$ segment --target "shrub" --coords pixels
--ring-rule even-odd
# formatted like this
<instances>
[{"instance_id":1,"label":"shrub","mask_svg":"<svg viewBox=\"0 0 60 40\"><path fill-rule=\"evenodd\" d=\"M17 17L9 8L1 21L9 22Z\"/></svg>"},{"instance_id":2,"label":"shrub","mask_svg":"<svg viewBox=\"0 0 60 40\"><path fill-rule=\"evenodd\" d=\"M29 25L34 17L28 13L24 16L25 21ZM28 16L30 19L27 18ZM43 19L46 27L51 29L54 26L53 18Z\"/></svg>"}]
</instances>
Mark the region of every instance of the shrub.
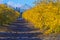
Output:
<instances>
[{"instance_id":1,"label":"shrub","mask_svg":"<svg viewBox=\"0 0 60 40\"><path fill-rule=\"evenodd\" d=\"M19 13L11 8L6 6L7 5L1 4L0 5L0 26L3 25L10 23L14 21L19 17L20 13Z\"/></svg>"},{"instance_id":2,"label":"shrub","mask_svg":"<svg viewBox=\"0 0 60 40\"><path fill-rule=\"evenodd\" d=\"M51 2L53 1L47 3L45 2L41 2L37 4L34 8L28 10L23 13L23 18L29 21L30 23L31 21L34 25L34 28L40 28L40 31L44 33L45 34L60 33L60 2Z\"/></svg>"}]
</instances>

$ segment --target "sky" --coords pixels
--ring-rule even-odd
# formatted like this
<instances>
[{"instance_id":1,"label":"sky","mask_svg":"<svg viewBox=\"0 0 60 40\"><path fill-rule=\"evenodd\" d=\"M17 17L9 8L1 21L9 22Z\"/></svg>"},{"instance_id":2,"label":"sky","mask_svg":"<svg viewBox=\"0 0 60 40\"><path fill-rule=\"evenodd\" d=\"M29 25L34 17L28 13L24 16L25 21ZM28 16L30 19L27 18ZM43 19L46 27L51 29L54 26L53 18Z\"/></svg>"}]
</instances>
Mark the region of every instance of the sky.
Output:
<instances>
[{"instance_id":1,"label":"sky","mask_svg":"<svg viewBox=\"0 0 60 40\"><path fill-rule=\"evenodd\" d=\"M34 6L33 2L34 4L35 0L0 0L0 4L3 3L7 3L7 4L12 6L15 7L21 7L25 5L27 5L33 7Z\"/></svg>"}]
</instances>

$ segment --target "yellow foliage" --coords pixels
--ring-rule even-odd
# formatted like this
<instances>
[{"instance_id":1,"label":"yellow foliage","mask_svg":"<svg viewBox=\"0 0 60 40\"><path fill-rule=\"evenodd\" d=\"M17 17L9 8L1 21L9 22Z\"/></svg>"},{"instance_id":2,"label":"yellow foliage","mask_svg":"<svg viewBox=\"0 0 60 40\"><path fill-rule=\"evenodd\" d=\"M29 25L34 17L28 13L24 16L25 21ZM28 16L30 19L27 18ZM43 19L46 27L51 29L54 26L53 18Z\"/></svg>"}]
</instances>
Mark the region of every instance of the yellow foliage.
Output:
<instances>
[{"instance_id":1,"label":"yellow foliage","mask_svg":"<svg viewBox=\"0 0 60 40\"><path fill-rule=\"evenodd\" d=\"M4 25L12 22L17 19L20 15L20 13L19 13L11 8L10 8L3 4L0 4L0 25Z\"/></svg>"},{"instance_id":2,"label":"yellow foliage","mask_svg":"<svg viewBox=\"0 0 60 40\"><path fill-rule=\"evenodd\" d=\"M60 1L59 3L57 2L53 2L45 3L47 2L42 2L38 4L33 8L28 10L23 13L23 18L29 21L30 22L32 22L34 24L35 28L40 28L40 31L44 33L45 34L58 33L60 33L60 5L59 7Z\"/></svg>"}]
</instances>

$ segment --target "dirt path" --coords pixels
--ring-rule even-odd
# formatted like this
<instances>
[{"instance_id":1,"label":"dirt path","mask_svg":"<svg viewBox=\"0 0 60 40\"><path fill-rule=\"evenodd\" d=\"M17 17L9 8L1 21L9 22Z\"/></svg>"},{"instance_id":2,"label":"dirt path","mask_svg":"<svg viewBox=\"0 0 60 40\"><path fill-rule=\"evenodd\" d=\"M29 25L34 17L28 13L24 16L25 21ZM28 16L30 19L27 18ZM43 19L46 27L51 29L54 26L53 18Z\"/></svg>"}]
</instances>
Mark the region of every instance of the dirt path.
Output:
<instances>
[{"instance_id":1,"label":"dirt path","mask_svg":"<svg viewBox=\"0 0 60 40\"><path fill-rule=\"evenodd\" d=\"M5 26L7 30L5 31L0 31L0 40L4 40L2 39L7 40L42 40L38 37L37 36L43 33L40 33L39 29L34 29L32 24L23 19L20 19L19 17L19 19L12 23L7 26Z\"/></svg>"}]
</instances>

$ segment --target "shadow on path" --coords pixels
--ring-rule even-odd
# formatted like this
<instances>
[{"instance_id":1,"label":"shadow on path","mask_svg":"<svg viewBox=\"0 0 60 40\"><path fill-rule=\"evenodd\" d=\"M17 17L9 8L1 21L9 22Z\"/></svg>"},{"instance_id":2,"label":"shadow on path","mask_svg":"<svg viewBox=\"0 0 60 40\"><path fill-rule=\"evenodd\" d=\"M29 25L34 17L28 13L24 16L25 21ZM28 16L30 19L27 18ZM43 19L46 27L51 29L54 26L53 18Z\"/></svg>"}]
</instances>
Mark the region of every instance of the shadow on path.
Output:
<instances>
[{"instance_id":1,"label":"shadow on path","mask_svg":"<svg viewBox=\"0 0 60 40\"><path fill-rule=\"evenodd\" d=\"M32 24L21 18L17 19L16 21L12 23L7 26L6 26L8 30L7 32L0 32L0 39L3 40L1 39L8 40L42 40L36 36L39 35L43 34L38 30L40 29L34 29Z\"/></svg>"}]
</instances>

